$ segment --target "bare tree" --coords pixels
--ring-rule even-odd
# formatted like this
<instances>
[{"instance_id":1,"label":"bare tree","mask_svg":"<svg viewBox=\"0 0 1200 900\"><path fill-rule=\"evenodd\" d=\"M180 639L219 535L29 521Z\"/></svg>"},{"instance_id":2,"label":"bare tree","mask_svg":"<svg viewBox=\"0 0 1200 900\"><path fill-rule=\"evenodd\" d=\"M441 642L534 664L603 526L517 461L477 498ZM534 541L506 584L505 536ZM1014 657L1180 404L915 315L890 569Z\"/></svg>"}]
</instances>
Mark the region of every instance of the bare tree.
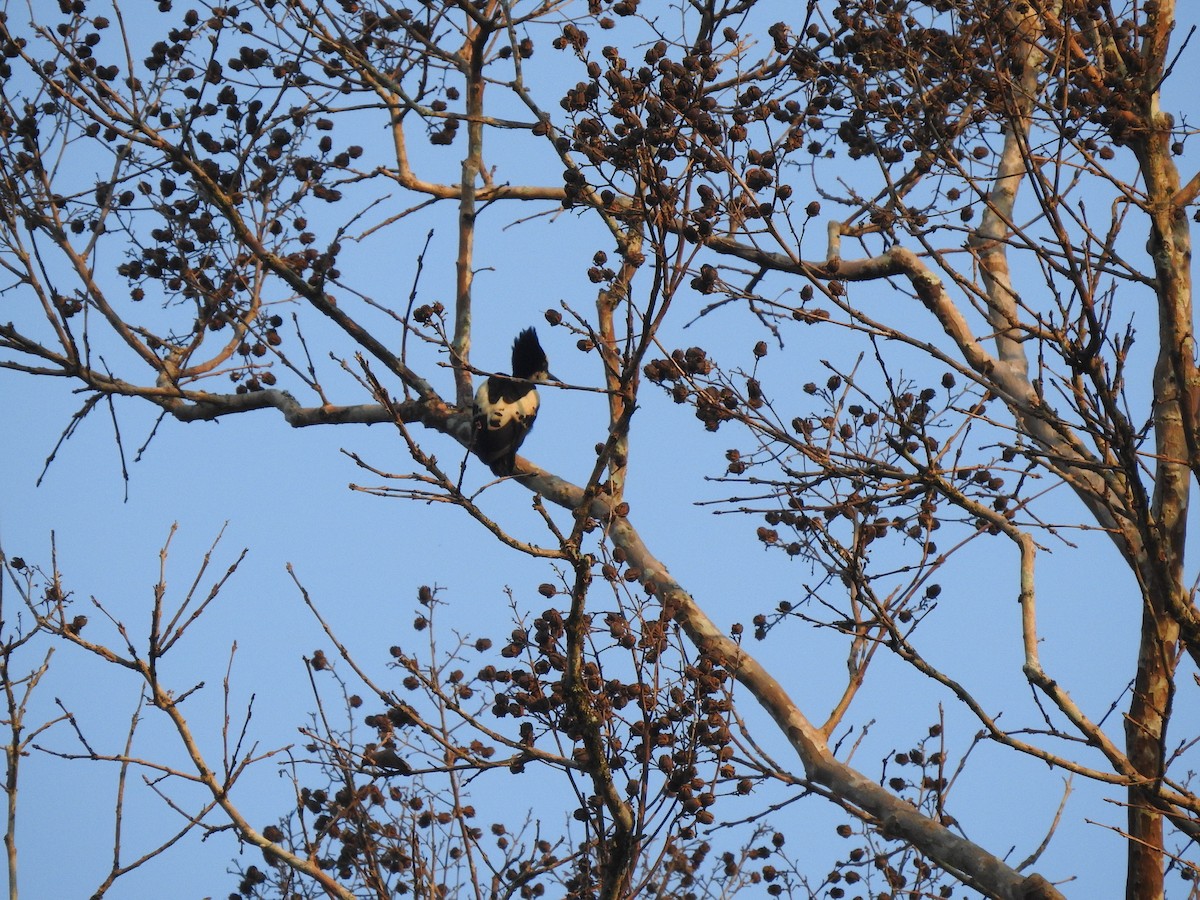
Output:
<instances>
[{"instance_id":1,"label":"bare tree","mask_svg":"<svg viewBox=\"0 0 1200 900\"><path fill-rule=\"evenodd\" d=\"M382 682L356 661L352 640L329 629L330 650L309 656L317 705L308 751L324 782L293 758L298 806L281 824L258 829L241 815L230 788L256 755L238 745L220 767L204 760L156 666L207 603L156 596L149 645L86 639L55 568L5 564L36 629L136 673L148 703L171 721L190 752L190 769L164 771L208 791L188 829L221 819L268 861L244 871L244 895L324 895L717 896L765 881L772 896L948 897L955 883L997 899L1061 897L1036 864L969 840L947 804L961 762L946 758L937 722L878 772L852 760L869 717L855 700L881 657L903 664L980 731L979 741L1101 786L1121 801L1130 900L1163 897L1169 871L1193 884L1200 801L1190 780L1196 727L1176 712L1180 667L1200 660L1200 616L1185 558L1190 500L1200 471L1200 382L1193 336L1190 233L1200 174L1179 173L1191 130L1161 102L1191 60L1170 0L812 0L781 23L765 2L528 2L254 2L161 12L134 25L128 7L62 0L59 15L9 13L0 33L0 241L8 322L0 325L0 366L68 381L88 399L71 424L120 396L148 402L179 423L274 410L293 426L389 423L411 455L413 472L390 473L359 456L383 495L456 505L511 551L547 562L544 611L514 598L515 631L504 641L439 645L436 591L420 592L422 650L394 648L395 681ZM478 369L471 364L477 249L497 208L512 222L553 213L595 287L595 309L572 300L543 314L595 361L595 381L565 388L604 394L603 440L580 476L518 459L512 480L533 494L548 534L545 547L517 535L432 447L441 433L470 449ZM628 497L631 422L679 454L692 445L668 410L652 424L635 414L667 396L728 443L719 511L747 515L760 543L807 576L802 601L756 610L748 630L717 627L704 588L675 580ZM1136 586L1121 598L1142 621L1120 719L1078 702L1042 658L1045 645L1080 645L1084 628L1049 632L1038 622L1039 554L1071 551L1070 528L1099 531ZM1029 693L1000 719L971 673L942 666L931 626L949 607L942 584L971 584L963 550L983 544L1018 602L1021 672ZM758 785L834 803L846 815L844 858L818 869L729 803ZM408 299L358 274L394 228L439 221L456 226L453 301L424 301L419 278L440 262L413 248ZM535 819L475 824L466 789L478 777L533 769L571 784L572 833ZM749 644L839 635L847 672L831 709L801 708L790 671L769 671ZM682 325L698 319L747 335L746 346L678 347ZM787 742L791 758L775 760L752 736L768 729ZM717 850L709 827L738 818L745 834ZM1006 636L971 634L986 654ZM121 767L154 765L114 751Z\"/></svg>"}]
</instances>

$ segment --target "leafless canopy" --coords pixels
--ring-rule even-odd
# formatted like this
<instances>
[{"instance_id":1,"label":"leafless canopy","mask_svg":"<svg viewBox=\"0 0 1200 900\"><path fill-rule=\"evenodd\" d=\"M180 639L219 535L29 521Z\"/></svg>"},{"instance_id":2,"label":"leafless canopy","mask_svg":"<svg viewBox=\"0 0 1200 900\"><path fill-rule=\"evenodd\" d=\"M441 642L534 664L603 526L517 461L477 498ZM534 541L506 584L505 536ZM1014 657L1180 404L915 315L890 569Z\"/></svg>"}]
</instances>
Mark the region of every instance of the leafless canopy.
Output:
<instances>
[{"instance_id":1,"label":"leafless canopy","mask_svg":"<svg viewBox=\"0 0 1200 900\"><path fill-rule=\"evenodd\" d=\"M253 412L303 426L388 423L413 459L412 472L373 472L381 495L454 504L509 549L547 560L539 613L517 596L508 638L439 644L436 591L419 592L421 648L397 647L387 681L360 665L345 634L309 659L317 705L304 758L292 750L296 810L267 829L244 820L232 786L257 755L229 728L225 763L206 762L157 666L214 598L156 596L149 644L138 646L118 620L87 625L52 563L6 559L7 622L24 613L0 655L9 712L9 825L15 820L18 759L32 745L22 717L55 640L134 672L189 751L189 766L161 771L207 792L183 831L230 827L266 859L244 870L244 896L724 896L745 888L802 897L944 897L960 884L991 898L1060 898L1033 834L1025 861L971 841L947 806L960 763L946 757L940 724L917 720L884 774L852 757L870 716L855 703L877 659L906 666L989 744L1108 791L1127 850L1127 898L1162 898L1169 873L1195 884L1200 800L1190 779L1196 723L1173 713L1194 701L1200 618L1185 558L1190 501L1200 476L1200 373L1196 364L1190 234L1200 174L1183 167L1192 133L1184 116L1163 107L1196 62L1172 0L811 0L788 11L766 0L420 0L244 0L223 5L60 0L58 6L6 4L0 38L0 368L68 382L86 401L67 428L115 398L137 398L179 424ZM518 458L514 488L534 493L548 531L540 544L517 536L430 446L445 435L469 448L474 338L506 346L512 334L475 334L473 314L493 301L474 285L478 245L553 216L565 250L537 264L585 270L594 294L542 305L550 336L587 354L604 407L594 459L564 473ZM705 587L675 580L626 487L641 453L688 453L710 431L728 448L718 510L796 573L803 600L754 610L730 633L715 625ZM1117 599L1141 619L1136 648L1115 663L1128 677L1119 717L1077 702L1040 655L1048 640L1086 653L1090 597L1058 598L1079 607L1077 629L1049 634L1038 622L1039 556L1049 546L1070 553L1072 528L1104 534L1102 549L1133 576ZM933 622L974 586L959 551L983 544L1019 606L1012 619L1029 701L1002 721L967 672L943 668ZM571 821L476 821L466 786L510 772L569 781ZM808 860L737 798L755 792L841 807L846 850L835 863ZM801 707L797 671L769 671L753 648L816 636L841 639L847 674L827 709ZM453 260L394 243L439 223L456 236ZM746 340L677 348L684 324L700 321ZM124 750L87 750L126 772L155 765ZM406 271L400 290L364 262L384 252ZM770 757L751 735L768 729L787 742L789 758ZM454 290L435 302L420 287L433 270ZM1010 635L971 634L984 655ZM117 857L101 893L135 863Z\"/></svg>"}]
</instances>

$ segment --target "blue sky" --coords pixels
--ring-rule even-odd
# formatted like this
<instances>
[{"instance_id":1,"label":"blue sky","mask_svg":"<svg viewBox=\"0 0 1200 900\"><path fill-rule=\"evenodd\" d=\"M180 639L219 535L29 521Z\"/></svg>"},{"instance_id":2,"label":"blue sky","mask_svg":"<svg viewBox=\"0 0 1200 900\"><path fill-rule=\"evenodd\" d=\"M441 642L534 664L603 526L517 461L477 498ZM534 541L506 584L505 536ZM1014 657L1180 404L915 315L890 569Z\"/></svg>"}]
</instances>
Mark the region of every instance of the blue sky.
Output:
<instances>
[{"instance_id":1,"label":"blue sky","mask_svg":"<svg viewBox=\"0 0 1200 900\"><path fill-rule=\"evenodd\" d=\"M143 403L118 399L114 405L131 477L126 489L108 410L102 404L84 421L37 486L43 464L82 399L69 384L0 370L0 401L5 411L0 444L0 544L6 554L48 567L53 532L62 576L95 639L118 640L115 628L90 606L92 597L135 635L146 633L162 544L177 523L167 564L168 597L182 597L213 540L223 531L206 585L247 547L250 553L215 605L166 663L166 678L180 690L206 683L186 704L207 751L219 758L223 679L229 671L231 708L244 709L254 695L251 732L262 750L293 744L313 705L302 657L329 645L284 569L290 563L329 621L370 671L387 679L388 646L409 643L419 585L443 588L439 625L446 633L502 635L511 626L506 587L524 611L546 606L535 587L554 578L547 566L506 552L477 524L448 507L379 499L347 487L379 483L341 452L351 450L386 472L409 471L404 445L388 425L291 428L270 411L187 425L165 421L140 461L131 460L154 426L154 412ZM722 627L745 621L783 600L800 602L813 575L805 564L762 551L749 519L713 516L693 503L723 495L705 476L721 473L733 436L707 434L691 414L648 386L633 426L629 494L632 518L653 550ZM611 248L590 222L565 213L506 228L519 213L488 209L480 221L473 363L504 371L515 331L536 323L556 374L569 384L598 385L599 367L564 331L546 326L543 311L564 303L590 313L595 291L585 274L593 250ZM1039 593L1047 666L1097 718L1120 697L1138 627L1129 579L1102 536L1083 533L1039 558ZM102 879L110 856L115 767L32 755L24 762L18 830L22 889L30 896L83 896ZM1015 553L1008 544L976 542L956 559L938 615L925 627L922 648L969 682L987 706L1034 723L1020 666ZM1057 807L1063 779L1041 764L983 745L953 794L966 833L991 850L1021 859L1039 842ZM872 777L888 752L907 748L944 711L952 753L965 752L978 725L896 662L880 658L859 701L874 724L854 761ZM352 257L357 281L403 305L427 230L435 234L420 287L420 302L452 298L456 209L447 203L400 223ZM1114 795L1077 781L1063 826L1039 869L1052 879L1078 874L1064 889L1071 896L1117 896L1124 865L1124 844L1105 826L1124 822ZM118 750L137 704L136 681L62 646L34 700L30 723L54 716L60 699L95 746ZM541 466L580 482L605 431L605 411L596 394L544 390L540 421L522 451ZM845 663L838 640L795 628L751 647L815 720L835 701ZM237 885L224 870L239 851L227 833L201 844L195 840L119 883L109 897L154 896L168 878L188 897L223 896ZM857 349L797 325L763 362L764 380L824 381L823 358L846 365ZM706 300L695 296L663 335L676 346L696 344L744 361L763 333L732 308L682 328ZM268 825L292 804L291 785L268 760L248 775L239 802L253 824ZM124 855L143 853L175 818L139 781L131 786ZM482 495L486 508L524 540L551 541L522 486L500 483ZM831 807L812 799L780 818L785 831L826 853L837 818ZM305 326L334 402L364 402L364 394L324 356L325 329ZM149 712L134 755L180 762L177 739ZM542 160L504 160L542 183L555 183L560 170ZM463 450L445 437L421 435L442 461L457 464ZM70 731L60 724L38 742L62 752L79 751ZM481 803L511 804L511 784L480 784ZM15 318L23 296L0 294L0 320ZM767 728L755 732L780 761L789 751ZM425 371L448 395L450 375L427 357ZM1197 722L1194 697L1180 696L1178 717ZM1065 521L1077 514L1062 491L1052 499ZM478 464L468 465L467 485L492 480ZM565 528L570 516L550 511Z\"/></svg>"}]
</instances>

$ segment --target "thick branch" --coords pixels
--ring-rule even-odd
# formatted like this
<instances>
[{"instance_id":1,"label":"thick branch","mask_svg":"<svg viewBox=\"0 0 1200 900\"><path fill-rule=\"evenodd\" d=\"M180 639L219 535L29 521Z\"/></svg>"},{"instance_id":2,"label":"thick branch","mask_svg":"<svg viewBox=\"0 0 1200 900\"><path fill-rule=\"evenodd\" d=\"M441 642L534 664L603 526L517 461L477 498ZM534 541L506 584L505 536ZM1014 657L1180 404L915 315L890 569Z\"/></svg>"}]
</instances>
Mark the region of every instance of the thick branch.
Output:
<instances>
[{"instance_id":1,"label":"thick branch","mask_svg":"<svg viewBox=\"0 0 1200 900\"><path fill-rule=\"evenodd\" d=\"M658 597L698 650L730 671L746 687L771 717L799 757L808 778L869 813L888 836L910 842L931 859L988 896L1010 900L1049 900L1063 896L1039 875L1024 876L987 851L925 815L872 780L835 758L818 728L808 720L780 683L736 642L722 632L646 546L628 518L612 517L601 501L593 504L592 515L609 520L609 534L614 543L625 551L629 567L639 569L641 582ZM561 506L574 510L584 502L584 492L575 486L530 466L518 458L518 472L529 472L524 483Z\"/></svg>"}]
</instances>

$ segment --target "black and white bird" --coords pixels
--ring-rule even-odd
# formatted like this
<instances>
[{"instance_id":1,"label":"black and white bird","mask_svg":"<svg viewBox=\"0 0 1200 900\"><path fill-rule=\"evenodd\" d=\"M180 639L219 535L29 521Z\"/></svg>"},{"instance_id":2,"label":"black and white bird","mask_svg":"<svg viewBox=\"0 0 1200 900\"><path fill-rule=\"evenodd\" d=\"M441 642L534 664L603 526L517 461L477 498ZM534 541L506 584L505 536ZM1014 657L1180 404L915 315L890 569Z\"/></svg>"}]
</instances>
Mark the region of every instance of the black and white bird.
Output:
<instances>
[{"instance_id":1,"label":"black and white bird","mask_svg":"<svg viewBox=\"0 0 1200 900\"><path fill-rule=\"evenodd\" d=\"M508 475L512 472L517 451L534 424L539 408L539 399L535 384L551 380L547 357L539 342L535 329L531 327L520 332L514 341L512 355L512 376L492 375L479 387L474 400L474 431L473 450L498 475Z\"/></svg>"}]
</instances>

